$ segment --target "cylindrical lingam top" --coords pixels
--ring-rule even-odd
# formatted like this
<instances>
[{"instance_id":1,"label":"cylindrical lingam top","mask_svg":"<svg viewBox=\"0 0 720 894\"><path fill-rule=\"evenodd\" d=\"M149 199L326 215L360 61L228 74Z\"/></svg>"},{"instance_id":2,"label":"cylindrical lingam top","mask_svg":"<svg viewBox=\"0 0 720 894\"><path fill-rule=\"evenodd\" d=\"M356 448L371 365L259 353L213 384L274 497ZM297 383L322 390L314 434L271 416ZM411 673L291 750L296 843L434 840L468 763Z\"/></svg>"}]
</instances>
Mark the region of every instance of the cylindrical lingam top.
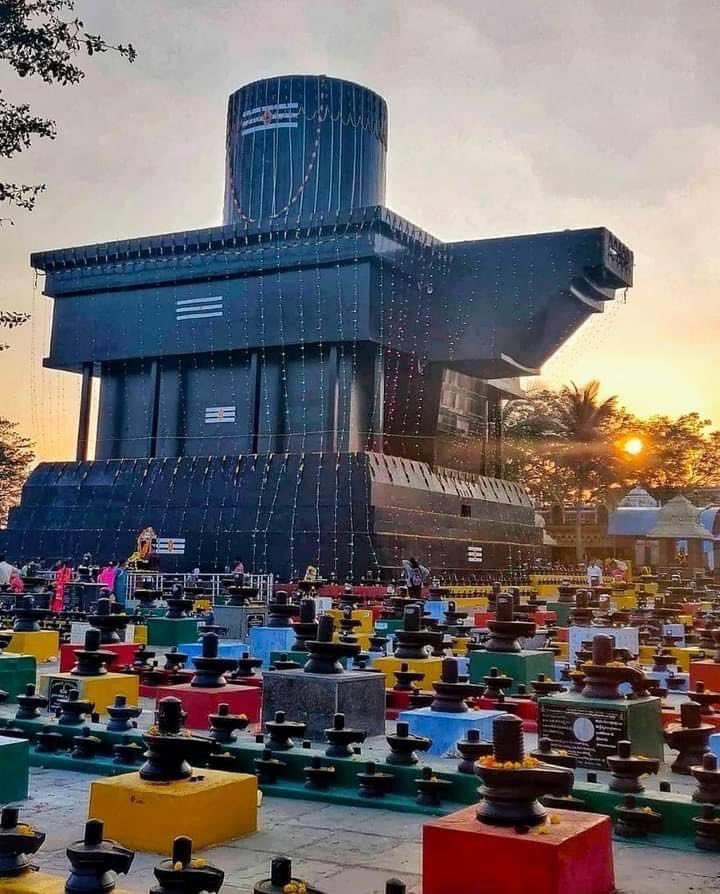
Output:
<instances>
[{"instance_id":1,"label":"cylindrical lingam top","mask_svg":"<svg viewBox=\"0 0 720 894\"><path fill-rule=\"evenodd\" d=\"M497 621L512 621L514 614L514 601L512 595L508 593L502 593L497 596L496 602L495 619Z\"/></svg>"},{"instance_id":2,"label":"cylindrical lingam top","mask_svg":"<svg viewBox=\"0 0 720 894\"><path fill-rule=\"evenodd\" d=\"M680 705L680 715L681 725L686 728L696 728L700 727L702 722L701 715L701 707L698 703L692 702L685 702Z\"/></svg>"},{"instance_id":3,"label":"cylindrical lingam top","mask_svg":"<svg viewBox=\"0 0 720 894\"><path fill-rule=\"evenodd\" d=\"M503 763L508 762L521 762L524 758L524 744L521 718L507 714L495 719L493 723L493 740L494 754L496 761Z\"/></svg>"},{"instance_id":4,"label":"cylindrical lingam top","mask_svg":"<svg viewBox=\"0 0 720 894\"><path fill-rule=\"evenodd\" d=\"M600 634L593 638L592 645L592 663L595 665L603 665L608 663L612 660L614 647L612 637Z\"/></svg>"},{"instance_id":5,"label":"cylindrical lingam top","mask_svg":"<svg viewBox=\"0 0 720 894\"><path fill-rule=\"evenodd\" d=\"M459 675L458 672L458 663L455 658L447 657L442 660L442 672L441 676L442 682L449 683L457 683Z\"/></svg>"},{"instance_id":6,"label":"cylindrical lingam top","mask_svg":"<svg viewBox=\"0 0 720 894\"><path fill-rule=\"evenodd\" d=\"M334 627L334 621L331 615L324 615L320 617L318 624L318 629L317 640L320 642L331 642L333 637Z\"/></svg>"}]
</instances>

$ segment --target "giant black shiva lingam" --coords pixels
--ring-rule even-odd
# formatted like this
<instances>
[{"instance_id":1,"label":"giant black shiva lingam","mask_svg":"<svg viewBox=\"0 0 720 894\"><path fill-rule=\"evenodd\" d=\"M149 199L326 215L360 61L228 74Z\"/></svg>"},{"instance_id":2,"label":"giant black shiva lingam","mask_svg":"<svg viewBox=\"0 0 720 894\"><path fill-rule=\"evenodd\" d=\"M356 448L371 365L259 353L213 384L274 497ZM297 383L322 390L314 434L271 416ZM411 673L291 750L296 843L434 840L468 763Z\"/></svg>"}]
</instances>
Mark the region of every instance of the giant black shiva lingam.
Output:
<instances>
[{"instance_id":1,"label":"giant black shiva lingam","mask_svg":"<svg viewBox=\"0 0 720 894\"><path fill-rule=\"evenodd\" d=\"M537 799L544 795L566 796L571 794L574 778L572 770L543 763L535 758L525 756L522 723L519 717L504 714L493 721L493 755L480 758L476 771L483 783L479 791L484 798L477 809L477 818L484 823L500 826L534 826L544 822L547 812Z\"/></svg>"},{"instance_id":2,"label":"giant black shiva lingam","mask_svg":"<svg viewBox=\"0 0 720 894\"><path fill-rule=\"evenodd\" d=\"M148 747L146 759L139 772L141 779L153 782L164 782L188 779L193 771L189 761L205 764L210 753L218 748L217 744L210 739L190 735L183 730L185 715L180 700L173 697L167 697L160 700L158 704L156 724L143 734L143 740Z\"/></svg>"},{"instance_id":3,"label":"giant black shiva lingam","mask_svg":"<svg viewBox=\"0 0 720 894\"><path fill-rule=\"evenodd\" d=\"M525 638L533 636L537 630L534 622L514 620L514 597L508 593L501 593L496 597L495 619L487 622L487 626L490 631L490 635L485 644L486 650L492 652L519 652L523 649L517 640L521 637Z\"/></svg>"},{"instance_id":4,"label":"giant black shiva lingam","mask_svg":"<svg viewBox=\"0 0 720 894\"><path fill-rule=\"evenodd\" d=\"M361 649L360 645L333 641L334 622L331 616L323 615L318 622L318 634L316 640L307 640L305 644L310 657L304 667L305 673L330 674L341 674L344 670L339 660L342 657L354 657L360 653Z\"/></svg>"}]
</instances>

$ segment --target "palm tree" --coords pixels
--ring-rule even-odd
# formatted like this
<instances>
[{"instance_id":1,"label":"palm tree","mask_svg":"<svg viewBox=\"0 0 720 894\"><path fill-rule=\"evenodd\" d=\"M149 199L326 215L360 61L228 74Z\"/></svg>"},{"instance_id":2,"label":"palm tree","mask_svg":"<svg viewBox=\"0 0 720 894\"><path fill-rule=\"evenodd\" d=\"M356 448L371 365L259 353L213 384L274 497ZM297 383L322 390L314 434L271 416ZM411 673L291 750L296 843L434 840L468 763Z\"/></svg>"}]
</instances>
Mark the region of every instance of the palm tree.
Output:
<instances>
[{"instance_id":1,"label":"palm tree","mask_svg":"<svg viewBox=\"0 0 720 894\"><path fill-rule=\"evenodd\" d=\"M610 462L606 433L609 425L618 410L618 397L614 396L601 400L599 396L600 384L596 379L582 386L578 386L573 382L561 389L559 405L559 423L567 448L564 452L564 463L573 474L575 486L576 504L576 556L579 563L585 559L582 535L582 507L587 496L591 492L601 464Z\"/></svg>"}]
</instances>

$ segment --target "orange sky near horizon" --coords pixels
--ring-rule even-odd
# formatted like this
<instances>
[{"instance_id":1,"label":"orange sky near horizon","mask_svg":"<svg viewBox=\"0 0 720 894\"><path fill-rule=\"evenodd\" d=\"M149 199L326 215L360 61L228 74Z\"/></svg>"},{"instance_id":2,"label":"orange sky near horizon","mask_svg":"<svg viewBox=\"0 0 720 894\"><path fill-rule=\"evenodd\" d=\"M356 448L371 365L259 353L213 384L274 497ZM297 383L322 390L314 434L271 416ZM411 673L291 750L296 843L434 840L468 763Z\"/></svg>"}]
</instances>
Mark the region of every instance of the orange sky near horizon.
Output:
<instances>
[{"instance_id":1,"label":"orange sky near horizon","mask_svg":"<svg viewBox=\"0 0 720 894\"><path fill-rule=\"evenodd\" d=\"M152 0L153 16L141 0L103 7L81 0L76 4L89 29L118 42L135 44L140 56L134 66L109 56L88 60L86 79L77 87L55 88L0 73L0 87L11 101L31 102L33 112L57 118L59 135L3 165L2 180L48 183L34 213L14 212L14 224L0 226L0 308L32 312L32 324L4 335L13 350L0 353L0 415L15 420L36 443L38 459L74 459L79 377L41 369L48 346L50 306L27 263L31 251L215 225L221 220L226 98L245 82L270 74L322 71L361 82L384 95L390 108L388 206L445 241L604 225L635 252L635 288L587 323L545 367L542 380L554 385L596 379L634 413L675 415L694 410L720 423L720 397L709 373L720 324L717 294L716 234L720 232L718 100L720 96L720 60L716 51L720 14L711 0L696 0L691 9L678 0L656 0L649 15L647 4L560 0L550 7L527 0L501 5L461 1L415 3L411 17L402 2L289 2L271 10L243 0L202 7L190 0Z\"/></svg>"}]
</instances>

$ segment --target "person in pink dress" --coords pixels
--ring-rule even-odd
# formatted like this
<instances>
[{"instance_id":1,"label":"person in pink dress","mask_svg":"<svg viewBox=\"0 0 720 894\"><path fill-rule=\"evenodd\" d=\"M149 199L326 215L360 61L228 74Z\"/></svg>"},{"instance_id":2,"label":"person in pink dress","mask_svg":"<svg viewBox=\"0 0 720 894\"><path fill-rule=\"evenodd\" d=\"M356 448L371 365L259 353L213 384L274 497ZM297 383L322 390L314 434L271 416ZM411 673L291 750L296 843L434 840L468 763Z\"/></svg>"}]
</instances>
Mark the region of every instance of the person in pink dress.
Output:
<instances>
[{"instance_id":1,"label":"person in pink dress","mask_svg":"<svg viewBox=\"0 0 720 894\"><path fill-rule=\"evenodd\" d=\"M72 564L70 560L64 560L60 562L56 572L54 598L53 596L52 607L53 611L58 612L62 611L64 607L65 587L71 580L73 575Z\"/></svg>"}]
</instances>

